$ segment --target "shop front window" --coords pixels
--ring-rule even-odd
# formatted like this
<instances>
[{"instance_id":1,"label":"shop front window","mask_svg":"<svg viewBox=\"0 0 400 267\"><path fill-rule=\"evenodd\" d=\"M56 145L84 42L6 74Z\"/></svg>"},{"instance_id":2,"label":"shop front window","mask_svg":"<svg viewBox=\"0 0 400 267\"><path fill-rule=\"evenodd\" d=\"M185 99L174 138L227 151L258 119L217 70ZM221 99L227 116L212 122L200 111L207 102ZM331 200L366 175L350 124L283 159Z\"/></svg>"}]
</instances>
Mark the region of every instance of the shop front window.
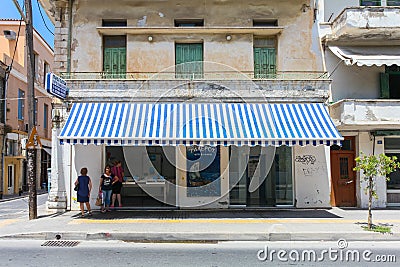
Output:
<instances>
[{"instance_id":1,"label":"shop front window","mask_svg":"<svg viewBox=\"0 0 400 267\"><path fill-rule=\"evenodd\" d=\"M280 147L231 147L230 160L230 187L232 188L230 192L230 205L241 205L258 207L286 205L293 206L293 186L292 163L292 150L290 147L282 146Z\"/></svg>"}]
</instances>

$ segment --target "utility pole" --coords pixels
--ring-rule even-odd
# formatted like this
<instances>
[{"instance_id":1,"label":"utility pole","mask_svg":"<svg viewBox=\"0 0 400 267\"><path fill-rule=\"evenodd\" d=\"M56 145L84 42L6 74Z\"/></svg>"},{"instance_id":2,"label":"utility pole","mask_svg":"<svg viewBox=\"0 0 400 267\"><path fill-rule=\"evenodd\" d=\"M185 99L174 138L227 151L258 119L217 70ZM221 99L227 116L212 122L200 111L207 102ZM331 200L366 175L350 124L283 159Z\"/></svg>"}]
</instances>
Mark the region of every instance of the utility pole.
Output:
<instances>
[{"instance_id":1,"label":"utility pole","mask_svg":"<svg viewBox=\"0 0 400 267\"><path fill-rule=\"evenodd\" d=\"M26 18L25 22L26 26L26 37L27 59L27 84L28 120L28 130L31 136L35 127L35 96L34 92L35 70L35 62L33 46L33 26L32 5L31 0L25 0L25 6ZM37 203L36 172L36 147L27 146L27 170L28 174L29 194L29 220L37 219Z\"/></svg>"}]
</instances>

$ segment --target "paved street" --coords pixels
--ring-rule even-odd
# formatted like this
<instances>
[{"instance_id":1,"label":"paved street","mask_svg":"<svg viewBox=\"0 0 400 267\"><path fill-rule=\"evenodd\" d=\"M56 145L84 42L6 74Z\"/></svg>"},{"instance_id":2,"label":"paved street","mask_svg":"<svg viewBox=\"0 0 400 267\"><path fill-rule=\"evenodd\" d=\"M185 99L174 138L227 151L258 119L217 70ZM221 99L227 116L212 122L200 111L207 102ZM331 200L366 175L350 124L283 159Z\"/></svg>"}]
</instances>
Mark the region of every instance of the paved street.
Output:
<instances>
[{"instance_id":1,"label":"paved street","mask_svg":"<svg viewBox=\"0 0 400 267\"><path fill-rule=\"evenodd\" d=\"M29 217L29 211L28 207L29 203L29 199L27 196L23 196L25 197L22 197L11 200L4 201L0 202L0 224L2 220L9 219L14 219L24 217L26 216ZM47 194L41 194L37 196L37 205L39 206L44 206L47 200Z\"/></svg>"},{"instance_id":2,"label":"paved street","mask_svg":"<svg viewBox=\"0 0 400 267\"><path fill-rule=\"evenodd\" d=\"M54 247L63 243L50 243L43 241L13 241L0 241L0 247L3 257L0 266L52 266L61 264L65 266L174 266L289 266L295 265L304 266L355 266L396 266L400 258L400 242L349 242L346 247L339 248L338 242L217 242L195 243L140 243L116 241L80 241L72 243L73 247ZM268 249L268 256L263 252Z\"/></svg>"}]
</instances>

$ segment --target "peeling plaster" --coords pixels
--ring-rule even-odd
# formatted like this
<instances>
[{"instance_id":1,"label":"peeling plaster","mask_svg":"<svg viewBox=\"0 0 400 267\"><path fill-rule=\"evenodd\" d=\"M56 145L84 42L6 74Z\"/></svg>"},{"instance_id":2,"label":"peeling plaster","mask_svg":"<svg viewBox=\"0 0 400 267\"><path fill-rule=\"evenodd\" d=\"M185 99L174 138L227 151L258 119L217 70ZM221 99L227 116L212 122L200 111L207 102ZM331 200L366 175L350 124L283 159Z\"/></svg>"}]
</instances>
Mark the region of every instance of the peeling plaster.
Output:
<instances>
[{"instance_id":1,"label":"peeling plaster","mask_svg":"<svg viewBox=\"0 0 400 267\"><path fill-rule=\"evenodd\" d=\"M137 22L137 26L146 26L147 20L147 16L143 16L143 18L138 20Z\"/></svg>"}]
</instances>

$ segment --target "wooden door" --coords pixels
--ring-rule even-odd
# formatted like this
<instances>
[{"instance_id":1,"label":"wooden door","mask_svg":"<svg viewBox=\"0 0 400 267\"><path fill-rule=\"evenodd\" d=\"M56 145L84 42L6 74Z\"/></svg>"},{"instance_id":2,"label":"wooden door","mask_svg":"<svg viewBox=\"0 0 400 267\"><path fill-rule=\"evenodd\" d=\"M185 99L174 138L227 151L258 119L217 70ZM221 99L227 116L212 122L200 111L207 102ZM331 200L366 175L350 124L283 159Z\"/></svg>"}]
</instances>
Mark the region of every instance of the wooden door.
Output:
<instances>
[{"instance_id":1,"label":"wooden door","mask_svg":"<svg viewBox=\"0 0 400 267\"><path fill-rule=\"evenodd\" d=\"M276 72L276 52L275 48L255 47L254 50L254 74L255 78L273 78L273 76Z\"/></svg>"},{"instance_id":2,"label":"wooden door","mask_svg":"<svg viewBox=\"0 0 400 267\"><path fill-rule=\"evenodd\" d=\"M105 48L104 51L104 61L103 65L106 78L123 79L126 77L126 49L127 48L124 47L120 48Z\"/></svg>"},{"instance_id":3,"label":"wooden door","mask_svg":"<svg viewBox=\"0 0 400 267\"><path fill-rule=\"evenodd\" d=\"M332 205L335 206L349 207L356 206L356 178L355 171L353 171L355 164L355 156L354 152L345 152L340 150L338 151L331 151L331 164L332 186Z\"/></svg>"},{"instance_id":4,"label":"wooden door","mask_svg":"<svg viewBox=\"0 0 400 267\"><path fill-rule=\"evenodd\" d=\"M177 43L175 49L176 76L177 78L188 79L199 79L203 78L203 44L199 43L187 43L181 44Z\"/></svg>"}]
</instances>

